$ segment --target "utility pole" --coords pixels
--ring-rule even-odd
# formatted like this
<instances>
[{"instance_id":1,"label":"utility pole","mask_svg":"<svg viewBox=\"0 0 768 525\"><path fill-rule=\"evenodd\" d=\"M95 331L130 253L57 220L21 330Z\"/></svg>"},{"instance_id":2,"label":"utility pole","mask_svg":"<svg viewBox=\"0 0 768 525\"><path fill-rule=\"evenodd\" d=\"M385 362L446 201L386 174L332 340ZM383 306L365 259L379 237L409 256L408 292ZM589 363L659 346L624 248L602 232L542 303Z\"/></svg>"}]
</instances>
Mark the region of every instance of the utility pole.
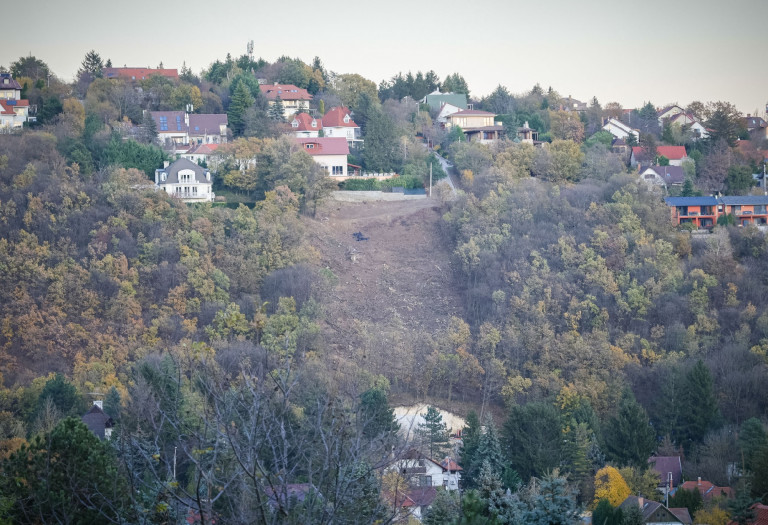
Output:
<instances>
[{"instance_id":1,"label":"utility pole","mask_svg":"<svg viewBox=\"0 0 768 525\"><path fill-rule=\"evenodd\" d=\"M177 451L177 447L174 447L173 467L173 478L175 482L176 480L176 467Z\"/></svg>"},{"instance_id":2,"label":"utility pole","mask_svg":"<svg viewBox=\"0 0 768 525\"><path fill-rule=\"evenodd\" d=\"M432 193L432 163L430 160L430 173L429 192L429 196L431 199Z\"/></svg>"}]
</instances>

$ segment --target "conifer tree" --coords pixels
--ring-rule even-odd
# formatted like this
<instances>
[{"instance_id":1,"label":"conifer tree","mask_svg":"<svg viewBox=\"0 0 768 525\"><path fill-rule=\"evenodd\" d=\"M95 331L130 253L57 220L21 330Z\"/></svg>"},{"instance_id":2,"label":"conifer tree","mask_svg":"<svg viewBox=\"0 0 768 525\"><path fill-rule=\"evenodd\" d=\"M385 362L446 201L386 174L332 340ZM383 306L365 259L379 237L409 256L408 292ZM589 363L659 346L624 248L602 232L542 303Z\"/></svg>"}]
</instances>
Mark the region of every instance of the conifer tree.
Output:
<instances>
[{"instance_id":1,"label":"conifer tree","mask_svg":"<svg viewBox=\"0 0 768 525\"><path fill-rule=\"evenodd\" d=\"M279 122L283 122L285 119L284 110L284 106L281 99L279 95L275 98L274 104L270 105L268 112L269 118L275 121Z\"/></svg>"},{"instance_id":2,"label":"conifer tree","mask_svg":"<svg viewBox=\"0 0 768 525\"><path fill-rule=\"evenodd\" d=\"M231 100L228 112L228 124L230 128L235 136L242 136L245 125L245 112L253 105L254 100L248 89L242 81L238 81Z\"/></svg>"},{"instance_id":3,"label":"conifer tree","mask_svg":"<svg viewBox=\"0 0 768 525\"><path fill-rule=\"evenodd\" d=\"M681 425L682 435L682 444L686 449L694 442L702 440L709 429L715 424L718 414L718 410L711 373L703 361L698 360L696 364L686 375L682 395Z\"/></svg>"},{"instance_id":4,"label":"conifer tree","mask_svg":"<svg viewBox=\"0 0 768 525\"><path fill-rule=\"evenodd\" d=\"M466 420L466 425L462 432L462 443L460 453L460 461L464 468L461 479L461 484L464 489L474 487L474 480L476 473L472 472L471 466L474 465L481 435L481 425L477 413L473 410L468 413Z\"/></svg>"},{"instance_id":5,"label":"conifer tree","mask_svg":"<svg viewBox=\"0 0 768 525\"><path fill-rule=\"evenodd\" d=\"M656 446L655 432L650 425L646 411L639 405L630 391L626 390L623 395L617 415L609 420L604 431L604 436L606 452L611 459L622 465L644 466Z\"/></svg>"},{"instance_id":6,"label":"conifer tree","mask_svg":"<svg viewBox=\"0 0 768 525\"><path fill-rule=\"evenodd\" d=\"M417 435L421 438L422 447L431 459L437 460L441 459L442 454L448 449L449 439L448 431L440 413L435 407L429 406L426 413L422 415L424 422L418 425L416 431Z\"/></svg>"},{"instance_id":7,"label":"conifer tree","mask_svg":"<svg viewBox=\"0 0 768 525\"><path fill-rule=\"evenodd\" d=\"M91 78L102 78L102 70L104 66L103 62L99 54L94 50L89 50L81 63L81 67L78 72L78 76L81 76L85 73L90 74Z\"/></svg>"}]
</instances>

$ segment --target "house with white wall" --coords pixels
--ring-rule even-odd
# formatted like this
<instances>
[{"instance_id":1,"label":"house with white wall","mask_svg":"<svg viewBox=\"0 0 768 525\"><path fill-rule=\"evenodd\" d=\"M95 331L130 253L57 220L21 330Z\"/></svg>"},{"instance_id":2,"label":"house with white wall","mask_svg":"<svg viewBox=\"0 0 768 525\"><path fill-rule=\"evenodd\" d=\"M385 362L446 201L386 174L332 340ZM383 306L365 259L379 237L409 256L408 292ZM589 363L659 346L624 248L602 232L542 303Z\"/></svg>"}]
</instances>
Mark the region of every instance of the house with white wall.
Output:
<instances>
[{"instance_id":1,"label":"house with white wall","mask_svg":"<svg viewBox=\"0 0 768 525\"><path fill-rule=\"evenodd\" d=\"M293 134L298 138L308 138L306 137L316 138L319 136L319 132L323 129L322 125L322 121L306 113L302 112L296 114L290 122Z\"/></svg>"},{"instance_id":2,"label":"house with white wall","mask_svg":"<svg viewBox=\"0 0 768 525\"><path fill-rule=\"evenodd\" d=\"M446 128L451 128L455 126L460 127L469 141L477 141L485 144L490 143L499 139L504 135L504 128L501 123L495 121L496 114L486 111L470 109L472 110L463 110L449 115L446 124Z\"/></svg>"},{"instance_id":3,"label":"house with white wall","mask_svg":"<svg viewBox=\"0 0 768 525\"><path fill-rule=\"evenodd\" d=\"M402 458L394 461L386 470L397 470L409 483L410 487L442 487L447 490L458 490L462 468L452 459L447 457L440 462L427 457L416 450L410 450L404 454Z\"/></svg>"},{"instance_id":4,"label":"house with white wall","mask_svg":"<svg viewBox=\"0 0 768 525\"><path fill-rule=\"evenodd\" d=\"M610 117L605 123L602 129L611 133L615 137L619 139L626 140L628 136L633 135L637 141L639 138L639 131L630 127L619 120Z\"/></svg>"},{"instance_id":5,"label":"house with white wall","mask_svg":"<svg viewBox=\"0 0 768 525\"><path fill-rule=\"evenodd\" d=\"M266 98L270 106L274 105L279 97L281 101L284 109L284 117L288 118L297 113L308 110L312 97L307 90L290 84L281 84L275 83L273 84L263 84L258 87Z\"/></svg>"},{"instance_id":6,"label":"house with white wall","mask_svg":"<svg viewBox=\"0 0 768 525\"><path fill-rule=\"evenodd\" d=\"M21 129L27 120L34 120L29 118L29 114L30 110L29 101L25 99L21 99L21 85L8 73L0 73L0 129L7 132Z\"/></svg>"},{"instance_id":7,"label":"house with white wall","mask_svg":"<svg viewBox=\"0 0 768 525\"><path fill-rule=\"evenodd\" d=\"M361 143L362 141L360 128L352 119L350 110L345 107L334 107L327 112L322 118L322 126L324 137L341 137L345 138L350 146Z\"/></svg>"},{"instance_id":8,"label":"house with white wall","mask_svg":"<svg viewBox=\"0 0 768 525\"><path fill-rule=\"evenodd\" d=\"M339 180L344 180L349 176L348 171L347 157L349 150L347 139L343 137L309 137L295 139L305 152L312 156L313 160L327 171L328 175Z\"/></svg>"},{"instance_id":9,"label":"house with white wall","mask_svg":"<svg viewBox=\"0 0 768 525\"><path fill-rule=\"evenodd\" d=\"M173 197L181 199L184 203L212 202L216 196L212 191L212 181L210 171L204 168L188 159L182 158L170 164L165 161L163 169L157 169L155 173L155 185Z\"/></svg>"}]
</instances>

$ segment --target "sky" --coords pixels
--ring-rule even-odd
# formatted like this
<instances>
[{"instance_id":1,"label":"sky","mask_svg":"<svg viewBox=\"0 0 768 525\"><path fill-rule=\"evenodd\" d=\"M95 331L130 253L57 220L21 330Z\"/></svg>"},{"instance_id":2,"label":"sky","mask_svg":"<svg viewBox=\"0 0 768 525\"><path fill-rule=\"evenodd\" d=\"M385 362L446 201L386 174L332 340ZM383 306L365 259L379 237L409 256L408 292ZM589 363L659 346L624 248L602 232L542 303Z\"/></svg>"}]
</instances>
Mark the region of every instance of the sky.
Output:
<instances>
[{"instance_id":1,"label":"sky","mask_svg":"<svg viewBox=\"0 0 768 525\"><path fill-rule=\"evenodd\" d=\"M28 0L21 5L30 16L27 23L8 26L0 52L0 64L8 67L13 60L31 54L45 61L59 78L72 81L86 52L93 49L117 66L181 68L184 62L197 73L217 59L245 54L248 41L254 40L255 55L271 62L283 54L309 62L318 55L328 70L340 73L357 73L378 83L400 72L433 70L442 78L457 71L466 79L473 97L480 98L501 84L514 94L527 92L537 83L587 102L595 95L602 104L616 100L625 107L638 107L648 100L657 106L723 100L733 103L743 112L764 114L768 100L768 0L549 0L545 2L513 0L434 1L394 0L383 2L338 0L273 2L264 1L136 0L129 2Z\"/></svg>"}]
</instances>

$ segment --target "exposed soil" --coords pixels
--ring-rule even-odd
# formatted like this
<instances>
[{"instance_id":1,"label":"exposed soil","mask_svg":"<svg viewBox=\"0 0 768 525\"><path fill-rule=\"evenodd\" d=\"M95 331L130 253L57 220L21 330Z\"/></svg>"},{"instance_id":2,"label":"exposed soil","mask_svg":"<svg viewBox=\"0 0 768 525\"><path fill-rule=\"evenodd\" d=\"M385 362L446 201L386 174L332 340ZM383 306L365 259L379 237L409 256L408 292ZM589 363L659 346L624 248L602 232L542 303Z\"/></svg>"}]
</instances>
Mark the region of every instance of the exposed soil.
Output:
<instances>
[{"instance_id":1,"label":"exposed soil","mask_svg":"<svg viewBox=\"0 0 768 525\"><path fill-rule=\"evenodd\" d=\"M381 323L398 314L406 329L434 332L445 327L452 315L461 316L460 299L452 284L450 257L439 231L440 209L436 198L410 201L353 203L329 201L318 211L315 219L308 222L310 242L320 255L319 265L331 270L338 278L338 284L324 303L326 310L328 340L332 346L345 345L344 337L355 319L376 323ZM357 241L353 234L358 232L368 239Z\"/></svg>"}]
</instances>

